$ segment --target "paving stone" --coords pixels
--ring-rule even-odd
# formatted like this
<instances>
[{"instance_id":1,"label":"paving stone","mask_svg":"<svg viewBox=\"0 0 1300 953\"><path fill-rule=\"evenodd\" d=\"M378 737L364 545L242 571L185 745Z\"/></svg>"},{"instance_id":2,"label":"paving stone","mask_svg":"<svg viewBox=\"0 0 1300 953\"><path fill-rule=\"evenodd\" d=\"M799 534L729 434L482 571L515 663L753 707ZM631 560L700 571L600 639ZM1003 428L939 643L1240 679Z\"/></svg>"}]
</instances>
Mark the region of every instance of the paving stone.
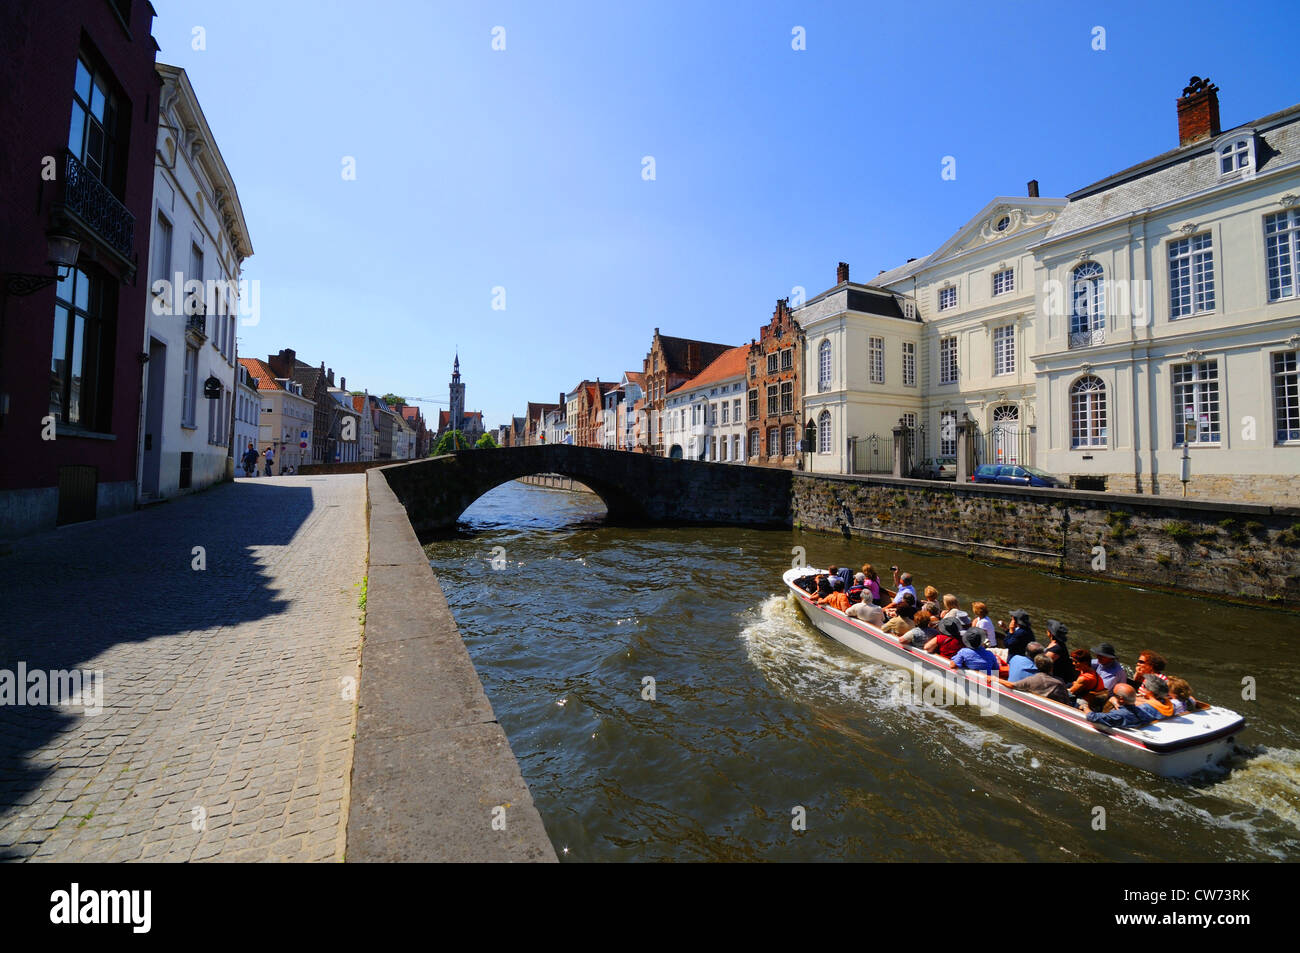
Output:
<instances>
[{"instance_id":1,"label":"paving stone","mask_svg":"<svg viewBox=\"0 0 1300 953\"><path fill-rule=\"evenodd\" d=\"M357 671L360 638L356 600L366 567L365 475L239 480L127 516L62 528L57 532L14 541L0 557L0 597L6 606L4 654L35 668L103 671L104 711L88 717L78 708L0 709L0 857L39 860L114 860L309 859L298 820L290 827L290 806L337 839L342 821L339 799L351 767L353 702L342 699L337 680ZM205 545L208 570L197 573L190 568L192 546ZM207 810L204 833L190 827L195 806ZM75 585L79 598L66 599L67 586Z\"/></svg>"}]
</instances>

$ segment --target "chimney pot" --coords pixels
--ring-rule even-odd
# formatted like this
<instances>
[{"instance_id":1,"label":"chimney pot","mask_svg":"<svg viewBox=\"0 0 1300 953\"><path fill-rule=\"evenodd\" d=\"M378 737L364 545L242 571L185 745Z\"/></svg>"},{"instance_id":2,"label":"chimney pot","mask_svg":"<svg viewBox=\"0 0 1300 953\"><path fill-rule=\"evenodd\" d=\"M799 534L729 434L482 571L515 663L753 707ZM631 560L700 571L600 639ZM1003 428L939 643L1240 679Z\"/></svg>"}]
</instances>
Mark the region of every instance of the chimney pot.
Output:
<instances>
[{"instance_id":1,"label":"chimney pot","mask_svg":"<svg viewBox=\"0 0 1300 953\"><path fill-rule=\"evenodd\" d=\"M849 264L841 261L837 264L836 279L837 284L842 284L849 281Z\"/></svg>"},{"instance_id":2,"label":"chimney pot","mask_svg":"<svg viewBox=\"0 0 1300 953\"><path fill-rule=\"evenodd\" d=\"M1208 79L1193 76L1177 101L1180 147L1217 136L1221 132L1217 88Z\"/></svg>"},{"instance_id":3,"label":"chimney pot","mask_svg":"<svg viewBox=\"0 0 1300 953\"><path fill-rule=\"evenodd\" d=\"M1037 179L1031 179L1028 183L1028 197L1039 197L1039 184Z\"/></svg>"}]
</instances>

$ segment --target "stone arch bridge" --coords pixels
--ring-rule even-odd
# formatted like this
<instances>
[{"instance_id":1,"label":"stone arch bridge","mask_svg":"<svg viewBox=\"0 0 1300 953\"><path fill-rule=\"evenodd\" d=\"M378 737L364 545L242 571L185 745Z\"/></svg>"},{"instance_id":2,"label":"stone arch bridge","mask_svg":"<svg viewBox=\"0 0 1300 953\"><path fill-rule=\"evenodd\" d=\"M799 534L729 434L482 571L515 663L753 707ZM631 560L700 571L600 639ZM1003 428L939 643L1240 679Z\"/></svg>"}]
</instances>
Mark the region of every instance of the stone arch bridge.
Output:
<instances>
[{"instance_id":1,"label":"stone arch bridge","mask_svg":"<svg viewBox=\"0 0 1300 953\"><path fill-rule=\"evenodd\" d=\"M462 513L480 496L503 483L528 475L556 472L589 486L605 503L610 522L790 526L792 474L786 470L670 459L645 454L563 445L534 446L462 451L385 468L381 471L405 508L414 530L422 538L454 526Z\"/></svg>"}]
</instances>

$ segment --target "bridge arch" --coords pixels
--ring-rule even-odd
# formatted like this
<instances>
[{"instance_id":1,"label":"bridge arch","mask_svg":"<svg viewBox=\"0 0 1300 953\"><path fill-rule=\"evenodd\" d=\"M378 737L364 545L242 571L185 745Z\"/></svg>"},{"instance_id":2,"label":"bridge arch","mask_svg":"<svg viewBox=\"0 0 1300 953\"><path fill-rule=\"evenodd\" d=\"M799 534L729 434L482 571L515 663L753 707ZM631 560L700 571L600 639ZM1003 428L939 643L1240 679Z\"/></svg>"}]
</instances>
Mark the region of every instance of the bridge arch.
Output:
<instances>
[{"instance_id":1,"label":"bridge arch","mask_svg":"<svg viewBox=\"0 0 1300 953\"><path fill-rule=\"evenodd\" d=\"M645 454L561 445L538 446L459 451L446 455L381 468L381 473L405 508L414 530L422 537L454 527L461 514L481 496L501 484L525 476L552 472L567 476L590 487L606 505L610 523L713 523L778 526L790 524L790 472L782 470L661 458Z\"/></svg>"}]
</instances>

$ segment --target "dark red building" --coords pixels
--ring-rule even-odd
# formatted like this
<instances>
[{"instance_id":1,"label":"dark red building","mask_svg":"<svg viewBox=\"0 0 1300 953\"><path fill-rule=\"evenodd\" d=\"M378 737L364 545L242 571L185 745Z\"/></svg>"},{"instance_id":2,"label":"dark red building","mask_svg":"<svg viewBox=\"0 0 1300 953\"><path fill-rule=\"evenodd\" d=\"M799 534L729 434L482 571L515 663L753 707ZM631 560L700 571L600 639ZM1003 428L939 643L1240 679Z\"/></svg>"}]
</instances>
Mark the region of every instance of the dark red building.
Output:
<instances>
[{"instance_id":1,"label":"dark red building","mask_svg":"<svg viewBox=\"0 0 1300 953\"><path fill-rule=\"evenodd\" d=\"M154 65L158 48L151 33L155 12L148 0L6 0L0 4L0 107L5 143L0 162L0 536L16 535L133 509L137 498L136 464L141 410L141 362L145 334L148 246L151 224L159 81ZM62 280L52 281L58 260L67 262Z\"/></svg>"}]
</instances>

